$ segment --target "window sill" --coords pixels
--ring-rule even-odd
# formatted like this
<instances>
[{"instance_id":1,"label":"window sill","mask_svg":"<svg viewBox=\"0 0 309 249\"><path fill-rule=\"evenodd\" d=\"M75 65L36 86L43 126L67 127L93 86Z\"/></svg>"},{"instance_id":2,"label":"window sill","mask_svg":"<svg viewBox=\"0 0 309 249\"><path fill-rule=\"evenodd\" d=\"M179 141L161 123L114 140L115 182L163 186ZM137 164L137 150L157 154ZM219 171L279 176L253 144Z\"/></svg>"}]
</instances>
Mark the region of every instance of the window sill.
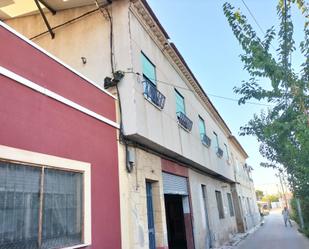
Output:
<instances>
[{"instance_id":1,"label":"window sill","mask_svg":"<svg viewBox=\"0 0 309 249\"><path fill-rule=\"evenodd\" d=\"M77 245L68 247L60 248L63 249L71 249L82 248L92 245L90 244L81 244Z\"/></svg>"},{"instance_id":2,"label":"window sill","mask_svg":"<svg viewBox=\"0 0 309 249\"><path fill-rule=\"evenodd\" d=\"M146 100L157 109L160 111L162 111L162 109L154 103L150 100L152 99L147 98L144 94L144 99Z\"/></svg>"}]
</instances>

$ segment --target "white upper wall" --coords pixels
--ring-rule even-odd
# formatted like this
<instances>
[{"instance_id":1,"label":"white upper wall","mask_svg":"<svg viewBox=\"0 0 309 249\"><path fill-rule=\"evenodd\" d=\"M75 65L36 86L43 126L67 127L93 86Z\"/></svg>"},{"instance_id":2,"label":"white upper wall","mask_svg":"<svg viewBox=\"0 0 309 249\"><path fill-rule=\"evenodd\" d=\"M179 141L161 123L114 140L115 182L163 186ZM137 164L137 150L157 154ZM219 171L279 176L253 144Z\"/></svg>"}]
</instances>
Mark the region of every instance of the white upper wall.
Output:
<instances>
[{"instance_id":1,"label":"white upper wall","mask_svg":"<svg viewBox=\"0 0 309 249\"><path fill-rule=\"evenodd\" d=\"M236 182L238 182L243 186L251 190L254 189L252 178L251 180L248 173L250 171L249 166L246 167L246 158L243 154L237 147L234 143L230 141L231 158L231 162L233 166L235 174L235 178Z\"/></svg>"},{"instance_id":2,"label":"white upper wall","mask_svg":"<svg viewBox=\"0 0 309 249\"><path fill-rule=\"evenodd\" d=\"M130 123L125 130L126 134L130 135L135 133L148 139L197 163L215 171L229 178L233 176L233 169L231 165L227 164L227 156L224 144L228 145L228 135L213 117L209 109L207 109L193 89L191 85L188 83L175 64L157 45L154 39L149 35L149 31L136 16L137 15L130 11L130 21L132 56L133 65L132 72L138 72L141 76L143 71L142 67L141 52L143 52L156 67L157 88L166 98L164 109L160 110L154 106L144 98L143 92L142 77L135 78L134 87L134 101L137 120L126 120L125 124ZM186 115L193 121L193 126L191 132L186 131L178 123L176 112L176 105L175 88L179 91L185 100ZM211 138L212 143L209 149L202 144L199 131L198 120L199 115L204 119L206 128L206 134ZM215 144L214 131L218 135L220 148L225 152L221 159L216 155ZM123 90L122 98L132 98L131 91ZM126 84L127 80L125 78L122 85Z\"/></svg>"}]
</instances>

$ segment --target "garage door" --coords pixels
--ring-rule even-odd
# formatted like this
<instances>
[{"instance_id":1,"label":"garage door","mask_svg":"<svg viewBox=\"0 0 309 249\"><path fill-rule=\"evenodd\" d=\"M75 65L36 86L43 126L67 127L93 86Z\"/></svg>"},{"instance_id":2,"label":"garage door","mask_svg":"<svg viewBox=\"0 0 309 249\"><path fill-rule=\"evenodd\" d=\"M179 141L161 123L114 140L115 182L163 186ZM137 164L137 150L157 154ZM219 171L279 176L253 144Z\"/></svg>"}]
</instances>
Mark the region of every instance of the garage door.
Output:
<instances>
[{"instance_id":1,"label":"garage door","mask_svg":"<svg viewBox=\"0 0 309 249\"><path fill-rule=\"evenodd\" d=\"M188 195L187 178L163 172L163 188L164 194L173 194L184 195Z\"/></svg>"}]
</instances>

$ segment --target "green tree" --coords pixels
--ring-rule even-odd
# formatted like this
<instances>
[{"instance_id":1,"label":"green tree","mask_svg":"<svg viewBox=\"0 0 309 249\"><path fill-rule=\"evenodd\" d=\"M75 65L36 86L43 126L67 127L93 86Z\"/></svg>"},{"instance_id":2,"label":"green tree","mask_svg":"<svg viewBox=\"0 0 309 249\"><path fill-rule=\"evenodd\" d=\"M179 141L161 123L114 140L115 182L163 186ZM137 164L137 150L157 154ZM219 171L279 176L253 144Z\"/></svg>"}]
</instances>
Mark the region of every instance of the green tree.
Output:
<instances>
[{"instance_id":1,"label":"green tree","mask_svg":"<svg viewBox=\"0 0 309 249\"><path fill-rule=\"evenodd\" d=\"M264 195L263 191L259 190L256 190L256 196L257 200L261 200L264 196Z\"/></svg>"},{"instance_id":2,"label":"green tree","mask_svg":"<svg viewBox=\"0 0 309 249\"><path fill-rule=\"evenodd\" d=\"M260 164L263 166L277 168L285 172L291 188L295 195L305 200L309 193L309 87L309 18L308 3L303 0L279 0L277 7L277 12L280 23L278 31L273 27L267 30L264 37L260 38L249 23L246 17L229 3L223 5L224 13L233 32L244 52L240 57L250 77L248 81L243 81L240 87L235 87L234 91L240 95L239 104L245 104L249 99L263 100L273 105L267 111L263 111L259 114L255 114L251 120L241 128L240 135L254 135L260 143L260 152L268 161ZM292 5L296 5L304 17L304 39L300 44L296 44L293 38L293 24L290 10ZM300 71L296 71L291 62L290 58L295 51L297 46L304 58ZM260 83L261 79L268 79L270 85L264 88ZM275 53L271 51L274 39L278 39L278 46L275 50Z\"/></svg>"},{"instance_id":3,"label":"green tree","mask_svg":"<svg viewBox=\"0 0 309 249\"><path fill-rule=\"evenodd\" d=\"M279 196L277 195L265 195L267 196L263 196L262 201L270 203L273 202L278 202L279 200Z\"/></svg>"}]
</instances>

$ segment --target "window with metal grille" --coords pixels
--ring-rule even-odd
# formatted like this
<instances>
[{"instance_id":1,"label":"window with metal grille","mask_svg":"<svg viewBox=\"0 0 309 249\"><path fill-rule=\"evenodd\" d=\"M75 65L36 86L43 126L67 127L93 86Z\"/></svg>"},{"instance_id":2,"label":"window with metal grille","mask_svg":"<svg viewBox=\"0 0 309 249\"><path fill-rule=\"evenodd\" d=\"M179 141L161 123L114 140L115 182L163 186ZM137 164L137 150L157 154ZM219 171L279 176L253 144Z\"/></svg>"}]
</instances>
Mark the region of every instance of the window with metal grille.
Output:
<instances>
[{"instance_id":1,"label":"window with metal grille","mask_svg":"<svg viewBox=\"0 0 309 249\"><path fill-rule=\"evenodd\" d=\"M216 132L213 132L215 143L215 150L218 150L219 146L219 141L218 136Z\"/></svg>"},{"instance_id":2,"label":"window with metal grille","mask_svg":"<svg viewBox=\"0 0 309 249\"><path fill-rule=\"evenodd\" d=\"M232 197L230 193L227 193L228 204L229 206L230 216L233 217L234 215L234 210L233 206Z\"/></svg>"},{"instance_id":3,"label":"window with metal grille","mask_svg":"<svg viewBox=\"0 0 309 249\"><path fill-rule=\"evenodd\" d=\"M219 158L222 158L223 154L223 150L221 149L219 145L219 141L218 136L216 132L213 132L214 138L216 143L215 150L216 153Z\"/></svg>"},{"instance_id":4,"label":"window with metal grille","mask_svg":"<svg viewBox=\"0 0 309 249\"><path fill-rule=\"evenodd\" d=\"M83 214L83 174L79 172L54 169L42 166L36 166L0 161L0 249L7 249L15 248L22 249L46 249L67 247L82 244Z\"/></svg>"},{"instance_id":5,"label":"window with metal grille","mask_svg":"<svg viewBox=\"0 0 309 249\"><path fill-rule=\"evenodd\" d=\"M192 129L193 122L186 116L185 103L184 97L181 95L177 89L175 89L176 101L176 113L178 121L178 122L181 126L181 127L190 132Z\"/></svg>"},{"instance_id":6,"label":"window with metal grille","mask_svg":"<svg viewBox=\"0 0 309 249\"><path fill-rule=\"evenodd\" d=\"M155 66L147 57L144 53L141 53L142 68L143 74L143 82L142 80L144 91L144 95L146 99L152 103L157 107L160 109L164 109L165 100L165 96L157 89L156 78L156 70Z\"/></svg>"},{"instance_id":7,"label":"window with metal grille","mask_svg":"<svg viewBox=\"0 0 309 249\"><path fill-rule=\"evenodd\" d=\"M224 211L223 204L222 195L220 191L215 191L217 204L219 216L220 219L223 219L224 217Z\"/></svg>"},{"instance_id":8,"label":"window with metal grille","mask_svg":"<svg viewBox=\"0 0 309 249\"><path fill-rule=\"evenodd\" d=\"M206 129L204 119L200 116L198 116L199 120L199 130L201 138L202 140L203 138L203 137L206 133Z\"/></svg>"},{"instance_id":9,"label":"window with metal grille","mask_svg":"<svg viewBox=\"0 0 309 249\"><path fill-rule=\"evenodd\" d=\"M206 129L204 119L199 115L198 114L199 124L198 122L199 128L199 129L201 141L206 147L209 147L211 144L211 140L206 134Z\"/></svg>"}]
</instances>

